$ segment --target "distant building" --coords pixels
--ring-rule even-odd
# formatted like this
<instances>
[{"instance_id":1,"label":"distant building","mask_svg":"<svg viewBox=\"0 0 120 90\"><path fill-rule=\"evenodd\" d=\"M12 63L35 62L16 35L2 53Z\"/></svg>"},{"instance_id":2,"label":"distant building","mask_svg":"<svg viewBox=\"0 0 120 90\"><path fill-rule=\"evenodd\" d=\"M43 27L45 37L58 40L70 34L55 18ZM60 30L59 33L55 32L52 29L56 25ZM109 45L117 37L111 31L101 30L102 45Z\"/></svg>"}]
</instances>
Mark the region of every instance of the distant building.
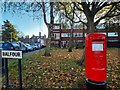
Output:
<instances>
[{"instance_id":1,"label":"distant building","mask_svg":"<svg viewBox=\"0 0 120 90\"><path fill-rule=\"evenodd\" d=\"M52 40L51 38L52 42L52 45L60 47L68 47L71 33L71 29L61 29L60 25L58 25L55 27L54 28L52 31L52 35L51 33ZM73 46L79 45L83 44L85 40L86 35L85 31L86 33L86 29L73 29L72 34L73 37L72 38ZM110 31L104 29L100 29L95 32L97 32L106 34L107 38L107 41L110 42L115 42L119 43L120 41L120 36L118 32ZM114 33L117 35L112 35L112 33Z\"/></svg>"},{"instance_id":2,"label":"distant building","mask_svg":"<svg viewBox=\"0 0 120 90\"><path fill-rule=\"evenodd\" d=\"M23 37L19 38L19 41L23 41L22 42L31 44L38 43L42 43L40 42L44 43L43 42L45 43L46 39L46 35L42 36L41 37L41 32L39 32L39 36L37 36L33 35L30 39L29 35L25 36L25 38Z\"/></svg>"},{"instance_id":3,"label":"distant building","mask_svg":"<svg viewBox=\"0 0 120 90\"><path fill-rule=\"evenodd\" d=\"M44 41L45 44L46 39L46 35L42 36L41 37L41 32L39 32L39 36L37 36L33 35L30 39L30 43L32 44L36 43L40 43Z\"/></svg>"},{"instance_id":4,"label":"distant building","mask_svg":"<svg viewBox=\"0 0 120 90\"><path fill-rule=\"evenodd\" d=\"M53 44L57 46L57 45L61 47L66 47L70 44L69 43L71 33L71 29L53 29L52 36L52 38ZM83 43L85 39L85 32L84 34L83 30L77 29L73 29L72 34L73 38L72 36L73 45L75 45L79 43Z\"/></svg>"}]
</instances>

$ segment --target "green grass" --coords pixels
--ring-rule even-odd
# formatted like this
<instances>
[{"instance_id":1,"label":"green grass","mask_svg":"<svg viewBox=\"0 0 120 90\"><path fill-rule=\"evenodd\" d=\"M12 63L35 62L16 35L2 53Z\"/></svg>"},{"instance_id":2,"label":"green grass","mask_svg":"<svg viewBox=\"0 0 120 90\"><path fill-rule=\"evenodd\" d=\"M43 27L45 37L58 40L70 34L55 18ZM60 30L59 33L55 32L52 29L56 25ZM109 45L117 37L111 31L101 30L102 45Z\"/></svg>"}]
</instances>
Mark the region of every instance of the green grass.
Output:
<instances>
[{"instance_id":1,"label":"green grass","mask_svg":"<svg viewBox=\"0 0 120 90\"><path fill-rule=\"evenodd\" d=\"M80 88L85 86L85 67L81 66L77 63L82 55L82 49L74 49L73 52L67 52L67 49L56 49L52 48L51 51L52 56L48 57L43 56L44 51L33 54L28 57L24 57L22 61L22 67L23 83L23 87L26 88ZM118 69L120 66L120 64L119 66L120 61L116 59L118 59L118 52L120 49L114 48L108 48L107 53L107 73L107 77L108 87L113 88L111 89L120 88L118 83L120 82L120 72ZM14 60L13 61L9 61L9 75L10 83L14 83L18 85L18 61Z\"/></svg>"}]
</instances>

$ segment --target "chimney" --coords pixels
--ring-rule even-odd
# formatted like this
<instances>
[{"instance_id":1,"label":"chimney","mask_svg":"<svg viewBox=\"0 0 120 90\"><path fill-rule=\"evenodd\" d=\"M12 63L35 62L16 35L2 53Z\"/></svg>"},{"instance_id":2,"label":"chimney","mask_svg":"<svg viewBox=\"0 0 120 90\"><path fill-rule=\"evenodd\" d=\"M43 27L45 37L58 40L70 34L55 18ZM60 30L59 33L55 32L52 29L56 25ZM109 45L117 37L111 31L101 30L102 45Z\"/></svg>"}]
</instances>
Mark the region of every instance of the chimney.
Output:
<instances>
[{"instance_id":1,"label":"chimney","mask_svg":"<svg viewBox=\"0 0 120 90\"><path fill-rule=\"evenodd\" d=\"M41 32L39 32L39 36L41 39Z\"/></svg>"},{"instance_id":2,"label":"chimney","mask_svg":"<svg viewBox=\"0 0 120 90\"><path fill-rule=\"evenodd\" d=\"M46 39L46 35L44 33L44 39Z\"/></svg>"}]
</instances>

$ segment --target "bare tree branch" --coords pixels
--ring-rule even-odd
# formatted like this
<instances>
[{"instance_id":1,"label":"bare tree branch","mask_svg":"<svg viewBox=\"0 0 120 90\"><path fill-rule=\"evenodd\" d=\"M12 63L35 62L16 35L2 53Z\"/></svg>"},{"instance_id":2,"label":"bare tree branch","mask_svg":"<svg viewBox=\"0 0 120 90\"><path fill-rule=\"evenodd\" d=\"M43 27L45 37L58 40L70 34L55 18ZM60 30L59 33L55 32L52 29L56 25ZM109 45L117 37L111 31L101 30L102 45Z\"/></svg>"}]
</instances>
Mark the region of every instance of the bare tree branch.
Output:
<instances>
[{"instance_id":1,"label":"bare tree branch","mask_svg":"<svg viewBox=\"0 0 120 90\"><path fill-rule=\"evenodd\" d=\"M54 24L54 21L53 10L54 3L52 2L50 2L50 18L51 16L50 24Z\"/></svg>"},{"instance_id":2,"label":"bare tree branch","mask_svg":"<svg viewBox=\"0 0 120 90\"><path fill-rule=\"evenodd\" d=\"M82 4L84 14L85 14L88 21L93 21L94 16L92 12L89 7L89 6L86 2L82 2L81 6Z\"/></svg>"},{"instance_id":3,"label":"bare tree branch","mask_svg":"<svg viewBox=\"0 0 120 90\"><path fill-rule=\"evenodd\" d=\"M75 23L80 23L81 22L86 25L88 25L83 21L81 19L77 14L76 12L75 14L75 10L76 4L74 3L73 2L74 6L74 10L72 10L74 15L76 15L79 20L75 21L74 20L74 16L71 17L73 18L70 17L67 11L66 6L62 3L60 1L60 4L64 7L65 13L65 17L69 19L71 21Z\"/></svg>"},{"instance_id":4,"label":"bare tree branch","mask_svg":"<svg viewBox=\"0 0 120 90\"><path fill-rule=\"evenodd\" d=\"M76 17L80 19L79 20L78 22L80 22L86 25L87 27L87 25L83 20L82 22L81 17L77 16L79 15L75 13Z\"/></svg>"},{"instance_id":5,"label":"bare tree branch","mask_svg":"<svg viewBox=\"0 0 120 90\"><path fill-rule=\"evenodd\" d=\"M42 7L44 19L44 22L47 26L48 24L48 23L46 19L46 15L45 6L44 0L42 0Z\"/></svg>"},{"instance_id":6,"label":"bare tree branch","mask_svg":"<svg viewBox=\"0 0 120 90\"><path fill-rule=\"evenodd\" d=\"M102 3L98 4L96 10L94 11L94 15L95 14L105 7L112 5L113 6L114 4L114 6L118 3L114 2L109 3L107 2L100 2Z\"/></svg>"},{"instance_id":7,"label":"bare tree branch","mask_svg":"<svg viewBox=\"0 0 120 90\"><path fill-rule=\"evenodd\" d=\"M116 4L114 4L104 16L98 19L95 23L96 26L100 21L101 20L107 17L110 17L118 16L120 13L116 14L117 15L114 14L110 16L109 16L109 12L110 14L112 10Z\"/></svg>"},{"instance_id":8,"label":"bare tree branch","mask_svg":"<svg viewBox=\"0 0 120 90\"><path fill-rule=\"evenodd\" d=\"M76 5L78 4L76 2L75 5L78 10L83 12L83 10L79 7L81 6Z\"/></svg>"}]
</instances>

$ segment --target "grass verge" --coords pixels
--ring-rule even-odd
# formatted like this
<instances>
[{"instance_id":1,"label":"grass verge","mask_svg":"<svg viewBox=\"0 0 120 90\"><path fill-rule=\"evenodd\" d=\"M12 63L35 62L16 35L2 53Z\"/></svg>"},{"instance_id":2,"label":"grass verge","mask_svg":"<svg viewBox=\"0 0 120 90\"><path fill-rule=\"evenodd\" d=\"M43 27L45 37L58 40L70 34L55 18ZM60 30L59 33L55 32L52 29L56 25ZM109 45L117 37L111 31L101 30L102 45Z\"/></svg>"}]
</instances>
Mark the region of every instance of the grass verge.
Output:
<instances>
[{"instance_id":1,"label":"grass verge","mask_svg":"<svg viewBox=\"0 0 120 90\"><path fill-rule=\"evenodd\" d=\"M77 63L82 55L82 49L73 49L73 52L67 52L67 49L56 49L52 48L51 52L52 56L48 57L43 56L43 50L41 53L41 51L37 53L30 55L29 58L25 58L25 56L22 61L22 67L23 83L23 87L26 88L81 88L81 86L84 90L85 86L85 67L83 66L81 66ZM120 81L120 60L117 59L119 58L118 54L120 50L120 49L116 48L108 48L107 53L107 79L108 87L111 89L120 89L119 83ZM17 61L15 60L11 61L9 61L9 77L10 81L8 82L18 85L18 72ZM15 88L14 86L13 88ZM3 81L4 83L4 80Z\"/></svg>"}]
</instances>

